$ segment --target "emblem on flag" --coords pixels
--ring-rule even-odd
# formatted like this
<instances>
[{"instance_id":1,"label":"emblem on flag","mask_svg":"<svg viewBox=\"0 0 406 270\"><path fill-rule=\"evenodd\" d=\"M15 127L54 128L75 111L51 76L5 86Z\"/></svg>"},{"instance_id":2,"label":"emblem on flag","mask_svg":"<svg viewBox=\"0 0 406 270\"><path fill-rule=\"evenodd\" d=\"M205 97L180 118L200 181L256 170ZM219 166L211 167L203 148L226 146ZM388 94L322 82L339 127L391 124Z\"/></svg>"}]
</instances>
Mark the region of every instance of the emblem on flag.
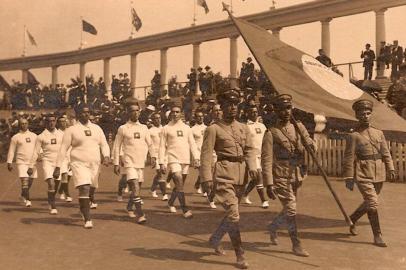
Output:
<instances>
[{"instance_id":1,"label":"emblem on flag","mask_svg":"<svg viewBox=\"0 0 406 270\"><path fill-rule=\"evenodd\" d=\"M136 31L140 31L139 30L142 26L142 22L140 18L137 14L134 8L131 8L132 18L132 23L135 28Z\"/></svg>"}]
</instances>

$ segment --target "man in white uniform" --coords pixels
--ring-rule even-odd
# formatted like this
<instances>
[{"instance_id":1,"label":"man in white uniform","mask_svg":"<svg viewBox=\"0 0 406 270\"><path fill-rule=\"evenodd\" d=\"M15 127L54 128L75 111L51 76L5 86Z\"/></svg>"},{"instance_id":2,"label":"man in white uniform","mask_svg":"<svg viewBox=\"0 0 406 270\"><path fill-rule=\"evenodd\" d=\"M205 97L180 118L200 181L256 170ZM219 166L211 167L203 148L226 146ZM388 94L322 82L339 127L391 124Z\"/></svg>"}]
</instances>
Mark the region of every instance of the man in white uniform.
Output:
<instances>
[{"instance_id":1,"label":"man in white uniform","mask_svg":"<svg viewBox=\"0 0 406 270\"><path fill-rule=\"evenodd\" d=\"M256 188L262 203L262 208L269 208L269 203L267 199L266 201L263 181L261 163L261 154L262 142L264 135L266 131L266 128L264 124L258 121L259 117L258 116L258 109L255 105L248 108L248 119L247 123L253 144L255 148L257 165L258 172L257 179L250 179L244 194L242 201L248 204L252 204L248 197L249 194L255 186ZM248 174L247 172L246 177L249 178Z\"/></svg>"},{"instance_id":2,"label":"man in white uniform","mask_svg":"<svg viewBox=\"0 0 406 270\"><path fill-rule=\"evenodd\" d=\"M79 192L79 198L80 210L83 216L85 223L84 228L92 228L93 224L90 217L90 199L89 194L91 185L96 189L101 159L100 152L103 157L103 165L108 166L110 159L110 150L103 132L99 126L94 124L89 121L90 111L88 105L84 104L75 108L76 115L79 121L74 125L70 127L65 131L60 151L57 158L56 167L53 174L54 178L58 178L60 174L60 168L62 163L65 158L67 150L71 147L70 164L72 171L74 184Z\"/></svg>"},{"instance_id":3,"label":"man in white uniform","mask_svg":"<svg viewBox=\"0 0 406 270\"><path fill-rule=\"evenodd\" d=\"M168 200L168 196L166 193L166 182L164 178L163 180L163 176L158 163L157 162L155 168L156 170L156 174L153 179L152 183L151 188L152 197L157 198L158 196L156 192L157 185L160 189L163 197L162 198L163 202ZM161 134L162 132L161 117L159 113L154 113L151 117L151 122L153 126L149 129L150 134L154 149L159 149L160 139Z\"/></svg>"},{"instance_id":4,"label":"man in white uniform","mask_svg":"<svg viewBox=\"0 0 406 270\"><path fill-rule=\"evenodd\" d=\"M71 177L69 175L69 157L70 153L69 149L67 155L62 164L61 169L61 184L59 189L60 199L64 200L67 202L72 202L72 199L69 192L69 182ZM57 127L59 131L63 134L65 131L68 125L68 120L66 115L62 115L64 116L59 117L57 123Z\"/></svg>"},{"instance_id":5,"label":"man in white uniform","mask_svg":"<svg viewBox=\"0 0 406 270\"><path fill-rule=\"evenodd\" d=\"M31 160L31 164L27 172L28 175L32 175L34 171L33 168L42 150L42 163L44 178L48 186L48 192L47 197L51 215L56 215L58 212L56 208L55 200L55 196L57 192L59 186L60 178L53 178L53 172L55 168L56 164L56 160L62 141L63 136L63 132L59 131L56 127L56 117L52 114L48 114L45 119L45 125L46 129L38 136L36 141L35 146Z\"/></svg>"},{"instance_id":6,"label":"man in white uniform","mask_svg":"<svg viewBox=\"0 0 406 270\"><path fill-rule=\"evenodd\" d=\"M19 133L15 134L11 139L7 160L7 167L9 171L12 171L13 169L12 163L15 157L17 166L18 176L21 181L22 189L21 196L27 207L32 206L29 195L29 190L33 183L33 179L37 178L37 174L36 167L33 167L33 173L30 177L27 173L28 168L29 168L36 141L37 135L28 130L28 121L24 118L20 118L18 121L19 129Z\"/></svg>"},{"instance_id":7,"label":"man in white uniform","mask_svg":"<svg viewBox=\"0 0 406 270\"><path fill-rule=\"evenodd\" d=\"M173 105L171 109L170 116L171 121L167 125L163 127L160 143L158 159L162 173L165 174L167 170L165 163L166 156L167 158L169 173L172 173L172 178L175 184L175 187L168 202L169 209L173 213L177 211L173 204L176 198L178 197L185 218L192 218L192 212L186 205L184 190L184 181L188 173L190 162L190 152L192 152L195 164L195 167L198 167L200 162L200 157L190 127L183 123L181 116L181 109L179 105Z\"/></svg>"},{"instance_id":8,"label":"man in white uniform","mask_svg":"<svg viewBox=\"0 0 406 270\"><path fill-rule=\"evenodd\" d=\"M204 115L202 111L197 110L194 115L195 117L196 124L191 128L196 144L199 156L200 156L204 133L207 127L203 122L204 119ZM213 197L207 194L207 192L204 192L204 196L208 196L207 197L209 201L209 204L212 209L216 209L216 205L214 204ZM200 180L200 175L198 175L197 179L194 186L197 190L197 193L202 193Z\"/></svg>"},{"instance_id":9,"label":"man in white uniform","mask_svg":"<svg viewBox=\"0 0 406 270\"><path fill-rule=\"evenodd\" d=\"M122 155L123 165L127 178L127 182L131 192L127 210L130 217L135 217L133 209L133 204L135 206L137 221L140 224L146 222L146 217L142 210L140 192L140 183L144 181L144 169L148 151L150 153L152 160L152 166L155 167L157 154L152 142L147 126L142 124L138 121L140 113L140 108L138 104L129 104L127 110L129 115L129 119L127 123L119 127L114 144L114 170L115 174L120 175L120 149L122 149Z\"/></svg>"}]
</instances>

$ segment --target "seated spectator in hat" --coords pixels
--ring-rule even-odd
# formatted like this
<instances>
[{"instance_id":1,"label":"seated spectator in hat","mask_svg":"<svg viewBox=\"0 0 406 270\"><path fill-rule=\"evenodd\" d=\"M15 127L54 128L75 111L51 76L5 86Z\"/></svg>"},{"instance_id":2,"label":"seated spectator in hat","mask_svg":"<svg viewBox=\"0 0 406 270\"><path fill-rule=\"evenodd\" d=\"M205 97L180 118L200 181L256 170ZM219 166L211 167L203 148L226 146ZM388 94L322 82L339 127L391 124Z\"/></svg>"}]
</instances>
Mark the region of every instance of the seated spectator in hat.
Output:
<instances>
[{"instance_id":1,"label":"seated spectator in hat","mask_svg":"<svg viewBox=\"0 0 406 270\"><path fill-rule=\"evenodd\" d=\"M323 49L319 49L318 51L319 55L316 57L316 61L317 60L325 66L330 68L331 66L332 68L332 63L331 59L327 56Z\"/></svg>"}]
</instances>

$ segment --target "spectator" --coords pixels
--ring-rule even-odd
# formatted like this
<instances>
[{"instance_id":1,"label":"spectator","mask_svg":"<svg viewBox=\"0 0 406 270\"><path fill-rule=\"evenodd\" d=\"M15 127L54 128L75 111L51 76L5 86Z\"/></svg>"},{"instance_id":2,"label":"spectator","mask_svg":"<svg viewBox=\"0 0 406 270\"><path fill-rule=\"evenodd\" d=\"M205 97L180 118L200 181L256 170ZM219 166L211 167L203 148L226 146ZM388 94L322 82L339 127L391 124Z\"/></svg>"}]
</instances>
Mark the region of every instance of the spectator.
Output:
<instances>
[{"instance_id":1,"label":"spectator","mask_svg":"<svg viewBox=\"0 0 406 270\"><path fill-rule=\"evenodd\" d=\"M402 47L398 45L398 40L394 40L393 43L391 56L392 64L391 77L392 81L397 81L395 80L399 79L399 68L400 66L403 62L403 49Z\"/></svg>"},{"instance_id":2,"label":"spectator","mask_svg":"<svg viewBox=\"0 0 406 270\"><path fill-rule=\"evenodd\" d=\"M333 67L332 66L332 62L330 58L326 55L323 49L319 49L318 51L319 55L316 57L316 61L317 60L325 66L329 68Z\"/></svg>"},{"instance_id":3,"label":"spectator","mask_svg":"<svg viewBox=\"0 0 406 270\"><path fill-rule=\"evenodd\" d=\"M371 80L372 78L373 67L375 58L375 52L369 48L372 46L370 44L366 44L365 47L366 50L361 52L361 58L363 58L364 76L364 80Z\"/></svg>"}]
</instances>

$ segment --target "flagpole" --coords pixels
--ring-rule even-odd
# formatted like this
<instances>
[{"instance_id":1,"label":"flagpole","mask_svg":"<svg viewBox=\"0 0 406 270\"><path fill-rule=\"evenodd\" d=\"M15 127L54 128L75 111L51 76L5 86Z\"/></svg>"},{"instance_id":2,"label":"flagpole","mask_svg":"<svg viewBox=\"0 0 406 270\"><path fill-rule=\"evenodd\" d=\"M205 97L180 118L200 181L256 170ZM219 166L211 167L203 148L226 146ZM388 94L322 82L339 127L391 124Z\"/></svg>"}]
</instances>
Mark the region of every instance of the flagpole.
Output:
<instances>
[{"instance_id":1,"label":"flagpole","mask_svg":"<svg viewBox=\"0 0 406 270\"><path fill-rule=\"evenodd\" d=\"M130 1L130 14L131 24L131 28L130 39L133 39L135 36L135 27L133 23L132 22L133 18L132 11L133 5L133 1Z\"/></svg>"},{"instance_id":2,"label":"flagpole","mask_svg":"<svg viewBox=\"0 0 406 270\"><path fill-rule=\"evenodd\" d=\"M83 42L83 16L81 16L81 44L80 45L81 49L83 49L83 45L84 47Z\"/></svg>"},{"instance_id":3,"label":"flagpole","mask_svg":"<svg viewBox=\"0 0 406 270\"><path fill-rule=\"evenodd\" d=\"M233 0L230 0L230 12L233 13Z\"/></svg>"},{"instance_id":4,"label":"flagpole","mask_svg":"<svg viewBox=\"0 0 406 270\"><path fill-rule=\"evenodd\" d=\"M191 26L195 26L196 24L196 4L197 0L194 0L194 4L193 19L193 24L192 22Z\"/></svg>"},{"instance_id":5,"label":"flagpole","mask_svg":"<svg viewBox=\"0 0 406 270\"><path fill-rule=\"evenodd\" d=\"M23 48L22 57L25 57L26 55L26 25L24 24L23 40Z\"/></svg>"},{"instance_id":6,"label":"flagpole","mask_svg":"<svg viewBox=\"0 0 406 270\"><path fill-rule=\"evenodd\" d=\"M321 173L322 177L338 206L346 222L349 226L353 226L353 223L346 212L342 204L332 186L325 171L321 166L312 148L308 145L302 132L298 126L297 122L293 115L292 114L291 121L298 133L306 150L310 155L316 165L318 169ZM227 8L223 8L228 12L230 18L233 22L237 29L240 33L241 34L241 31L238 25L234 22L234 17L231 13ZM242 35L241 35L245 42L250 51L253 52L250 47L246 41L244 36ZM264 70L264 69L259 61L257 61L261 69ZM267 79L271 81L267 74L265 73ZM256 58L255 54L253 53L254 58Z\"/></svg>"}]
</instances>

